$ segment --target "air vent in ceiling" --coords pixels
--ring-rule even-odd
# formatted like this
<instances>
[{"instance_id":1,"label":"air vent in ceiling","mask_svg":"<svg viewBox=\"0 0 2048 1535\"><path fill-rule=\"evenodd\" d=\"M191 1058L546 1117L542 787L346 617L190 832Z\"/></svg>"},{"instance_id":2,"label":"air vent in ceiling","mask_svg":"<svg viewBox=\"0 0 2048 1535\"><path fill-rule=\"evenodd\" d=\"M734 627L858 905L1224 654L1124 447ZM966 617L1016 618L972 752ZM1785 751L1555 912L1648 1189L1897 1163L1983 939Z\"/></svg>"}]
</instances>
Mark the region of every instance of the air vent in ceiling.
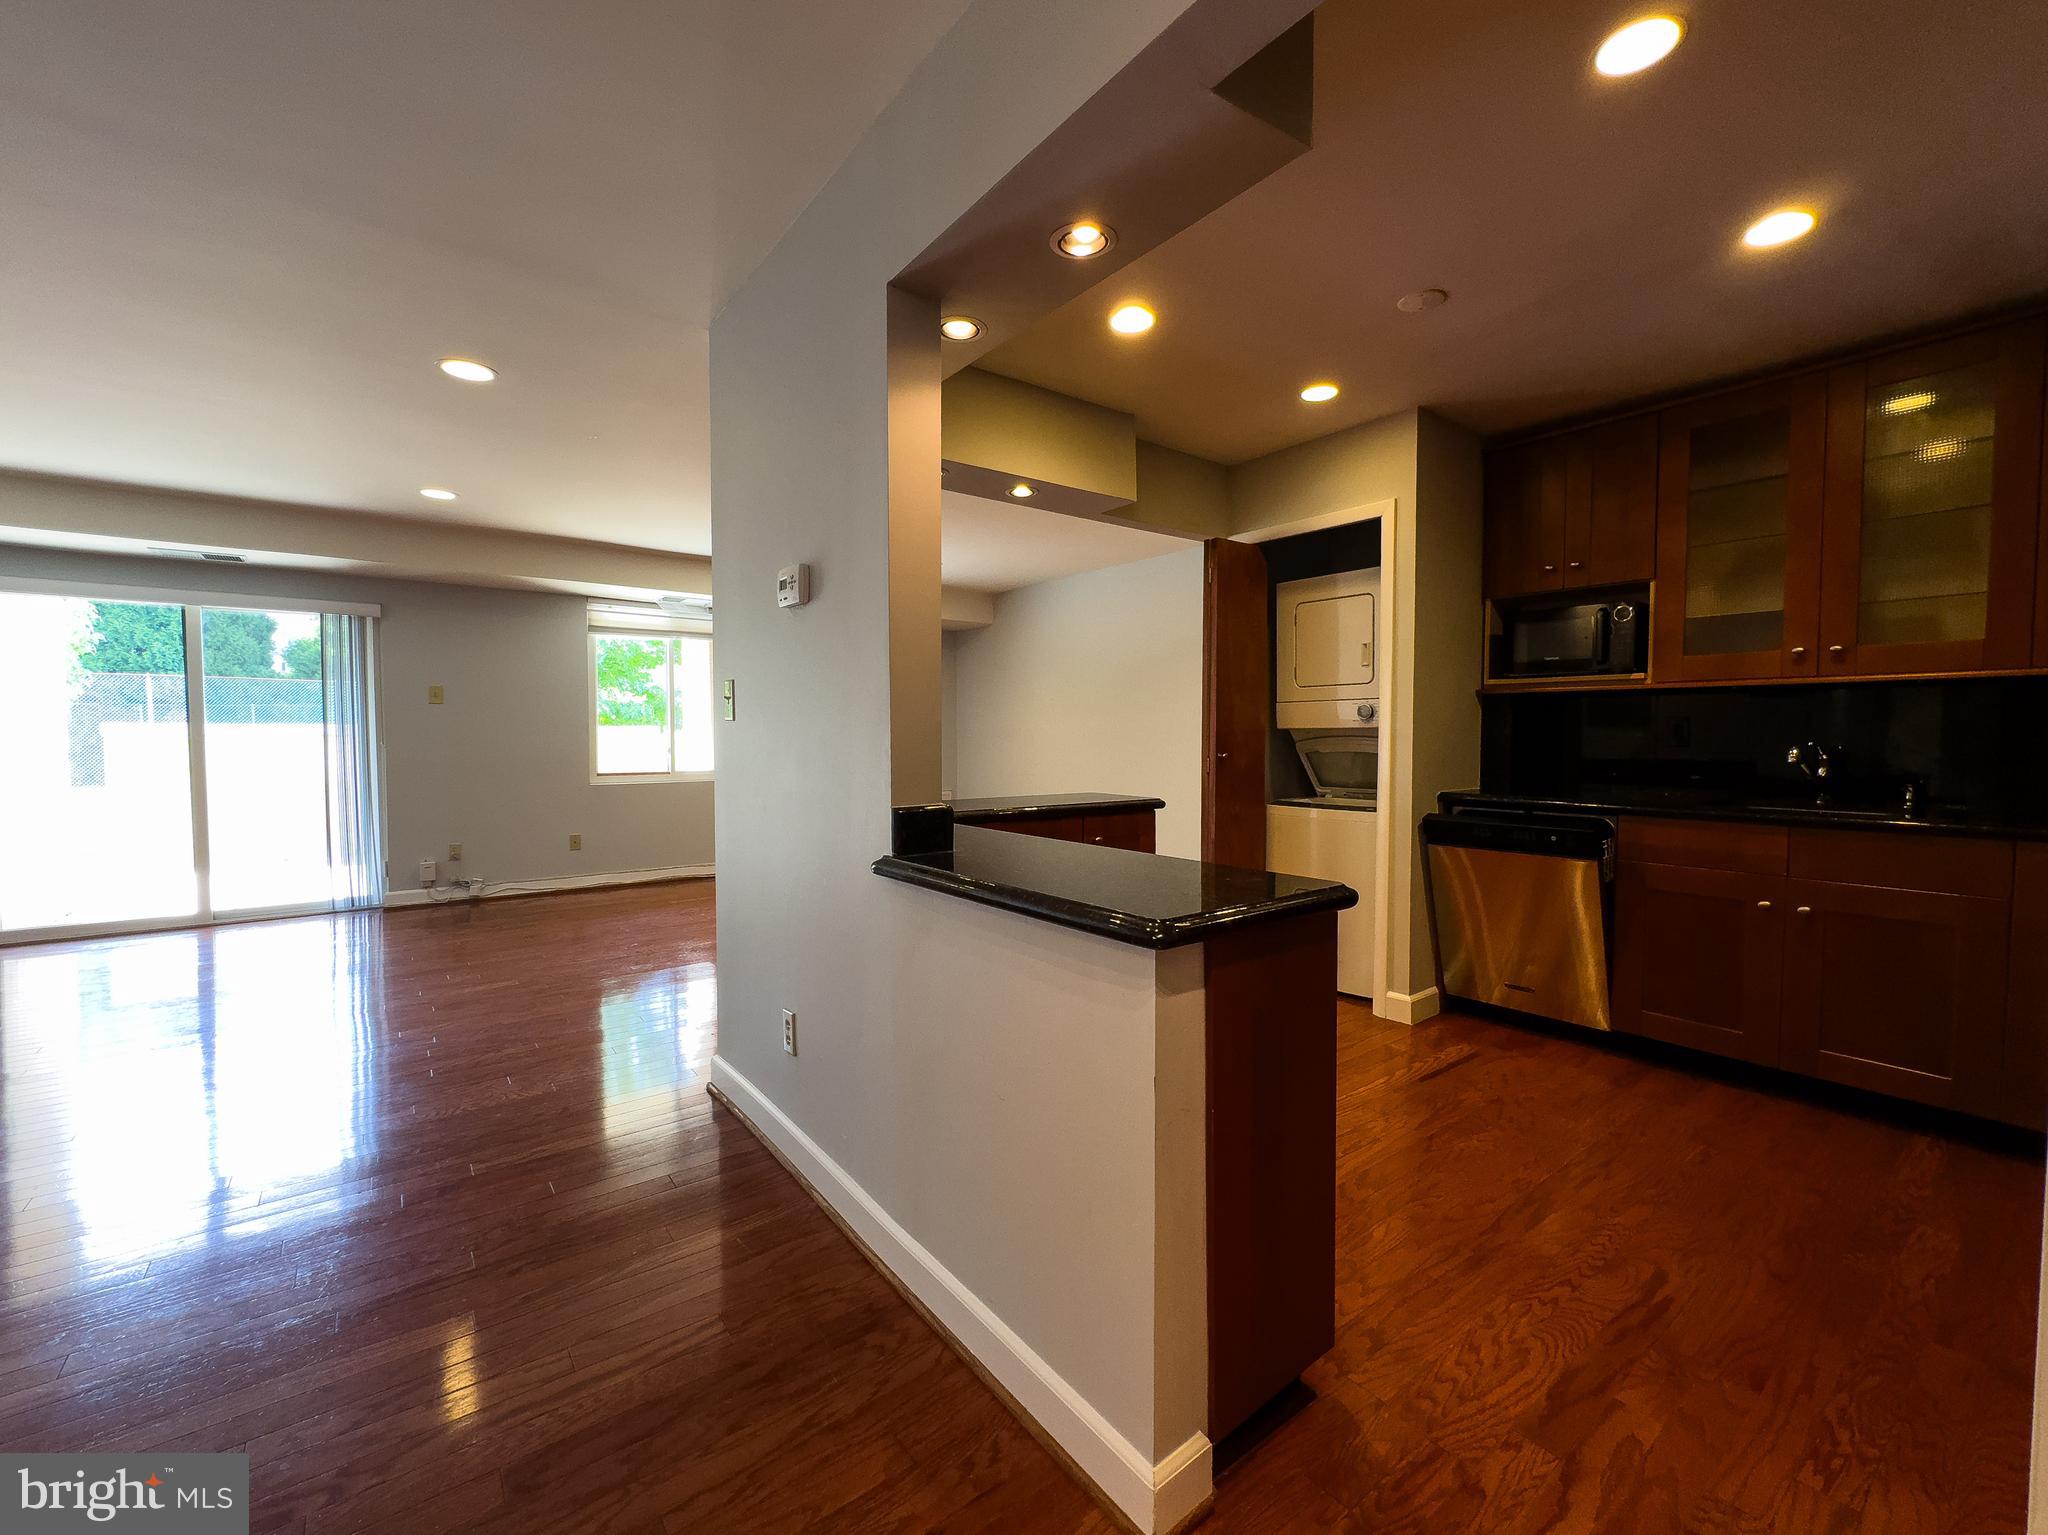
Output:
<instances>
[{"instance_id":1,"label":"air vent in ceiling","mask_svg":"<svg viewBox=\"0 0 2048 1535\"><path fill-rule=\"evenodd\" d=\"M244 556L234 553L155 546L150 546L147 552L162 557L192 559L223 563L245 563Z\"/></svg>"}]
</instances>

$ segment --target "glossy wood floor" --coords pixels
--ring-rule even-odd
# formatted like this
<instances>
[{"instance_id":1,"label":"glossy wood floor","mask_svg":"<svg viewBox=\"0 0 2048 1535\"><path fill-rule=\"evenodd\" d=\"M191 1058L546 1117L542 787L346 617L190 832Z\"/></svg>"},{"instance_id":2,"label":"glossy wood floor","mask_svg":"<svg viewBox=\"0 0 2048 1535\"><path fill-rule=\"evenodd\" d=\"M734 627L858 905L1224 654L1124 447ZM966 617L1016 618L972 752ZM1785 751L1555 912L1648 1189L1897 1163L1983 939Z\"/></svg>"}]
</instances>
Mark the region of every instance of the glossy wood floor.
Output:
<instances>
[{"instance_id":1,"label":"glossy wood floor","mask_svg":"<svg viewBox=\"0 0 2048 1535\"><path fill-rule=\"evenodd\" d=\"M717 1014L710 886L676 885L0 952L0 1445L21 1450L248 1449L258 1530L719 1532L793 1529L1106 1532L1112 1526L702 1086ZM1211 1530L1866 1532L1992 1535L2022 1528L2042 1173L2031 1159L1495 1024L1449 1019L1411 1032L1349 1008L1341 1018L1339 1348L1312 1373L1317 1399L1221 1480Z\"/></svg>"}]
</instances>

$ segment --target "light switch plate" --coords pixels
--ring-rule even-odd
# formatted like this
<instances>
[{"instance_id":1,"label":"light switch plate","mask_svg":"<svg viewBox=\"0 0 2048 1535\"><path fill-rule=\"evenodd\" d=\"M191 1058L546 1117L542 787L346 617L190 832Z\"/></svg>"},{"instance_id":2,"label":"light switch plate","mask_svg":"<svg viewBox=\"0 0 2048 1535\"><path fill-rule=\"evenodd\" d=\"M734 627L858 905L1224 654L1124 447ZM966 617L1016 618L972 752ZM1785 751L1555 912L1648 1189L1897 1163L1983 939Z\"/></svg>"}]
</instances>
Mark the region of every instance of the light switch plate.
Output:
<instances>
[{"instance_id":1,"label":"light switch plate","mask_svg":"<svg viewBox=\"0 0 2048 1535\"><path fill-rule=\"evenodd\" d=\"M427 692L427 702L431 705L440 705L444 703L444 685L428 685Z\"/></svg>"},{"instance_id":2,"label":"light switch plate","mask_svg":"<svg viewBox=\"0 0 2048 1535\"><path fill-rule=\"evenodd\" d=\"M736 720L736 698L735 679L728 678L723 680L722 693L723 720L730 721Z\"/></svg>"},{"instance_id":3,"label":"light switch plate","mask_svg":"<svg viewBox=\"0 0 2048 1535\"><path fill-rule=\"evenodd\" d=\"M569 850L574 851L582 851L582 838L580 834L571 834L569 838Z\"/></svg>"}]
</instances>

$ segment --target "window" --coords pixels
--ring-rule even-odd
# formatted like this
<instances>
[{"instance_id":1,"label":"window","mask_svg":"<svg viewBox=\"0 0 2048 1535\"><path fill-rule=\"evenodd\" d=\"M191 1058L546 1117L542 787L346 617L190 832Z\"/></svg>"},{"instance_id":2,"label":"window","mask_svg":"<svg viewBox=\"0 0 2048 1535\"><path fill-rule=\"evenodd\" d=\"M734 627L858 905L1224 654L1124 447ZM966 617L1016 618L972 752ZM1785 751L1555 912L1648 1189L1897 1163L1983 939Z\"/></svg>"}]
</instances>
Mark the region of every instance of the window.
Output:
<instances>
[{"instance_id":1,"label":"window","mask_svg":"<svg viewBox=\"0 0 2048 1535\"><path fill-rule=\"evenodd\" d=\"M593 711L593 776L596 781L695 780L711 778L713 767L712 639L708 634L605 631L590 634Z\"/></svg>"}]
</instances>

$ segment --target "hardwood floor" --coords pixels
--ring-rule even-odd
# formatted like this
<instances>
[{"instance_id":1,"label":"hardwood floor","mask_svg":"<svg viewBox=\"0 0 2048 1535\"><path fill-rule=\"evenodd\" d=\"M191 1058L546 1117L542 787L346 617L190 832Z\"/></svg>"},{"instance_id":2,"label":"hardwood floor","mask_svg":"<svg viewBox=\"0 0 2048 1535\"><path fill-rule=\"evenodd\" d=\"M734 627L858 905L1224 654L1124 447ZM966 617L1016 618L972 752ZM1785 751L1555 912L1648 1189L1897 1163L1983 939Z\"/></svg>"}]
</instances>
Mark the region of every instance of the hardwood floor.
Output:
<instances>
[{"instance_id":1,"label":"hardwood floor","mask_svg":"<svg viewBox=\"0 0 2048 1535\"><path fill-rule=\"evenodd\" d=\"M687 884L0 951L0 1445L16 1450L248 1449L258 1531L1108 1531L1113 1526L702 1087L717 1016L711 888ZM1850 1532L1989 1535L2022 1529L2042 1185L2039 1159L1486 1021L1447 1019L1410 1031L1348 1007L1340 1018L1338 1346L1310 1375L1317 1398L1220 1479L1211 1530Z\"/></svg>"}]
</instances>

